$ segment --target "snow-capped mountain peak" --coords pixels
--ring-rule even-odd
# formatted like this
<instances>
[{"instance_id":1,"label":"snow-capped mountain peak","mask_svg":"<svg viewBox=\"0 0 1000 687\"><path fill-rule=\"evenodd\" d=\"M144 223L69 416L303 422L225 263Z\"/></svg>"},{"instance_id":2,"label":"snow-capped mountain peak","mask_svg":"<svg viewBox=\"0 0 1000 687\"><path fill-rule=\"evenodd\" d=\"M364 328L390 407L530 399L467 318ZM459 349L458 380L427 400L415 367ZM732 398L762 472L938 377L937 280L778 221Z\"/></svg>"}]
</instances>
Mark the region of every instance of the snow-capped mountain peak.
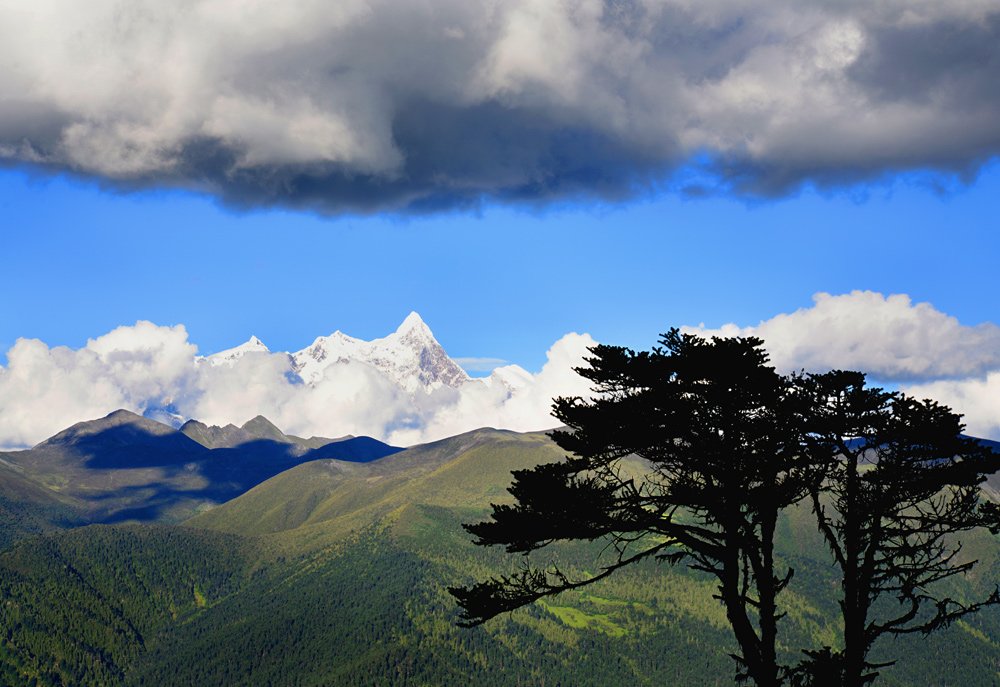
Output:
<instances>
[{"instance_id":1,"label":"snow-capped mountain peak","mask_svg":"<svg viewBox=\"0 0 1000 687\"><path fill-rule=\"evenodd\" d=\"M443 386L457 387L470 380L465 372L449 358L430 330L417 313L411 312L393 334L368 342L347 336L338 331L328 337L320 337L309 347L292 355L294 369L306 383L314 384L321 380L327 367L336 364L362 363L373 367L411 394L421 389L428 392Z\"/></svg>"},{"instance_id":2,"label":"snow-capped mountain peak","mask_svg":"<svg viewBox=\"0 0 1000 687\"><path fill-rule=\"evenodd\" d=\"M370 366L409 394L428 393L445 386L458 387L473 381L460 366L449 357L418 313L412 311L394 332L383 338L366 341L349 336L338 330L328 336L318 338L308 347L295 353L287 354L290 364L289 371L308 385L314 386L322 381L332 366L353 364ZM252 336L249 341L235 348L198 359L199 364L209 362L212 366L227 365L231 367L249 353L272 353L257 337ZM512 372L497 382L513 392L519 385L519 374ZM479 384L486 380L474 380Z\"/></svg>"}]
</instances>

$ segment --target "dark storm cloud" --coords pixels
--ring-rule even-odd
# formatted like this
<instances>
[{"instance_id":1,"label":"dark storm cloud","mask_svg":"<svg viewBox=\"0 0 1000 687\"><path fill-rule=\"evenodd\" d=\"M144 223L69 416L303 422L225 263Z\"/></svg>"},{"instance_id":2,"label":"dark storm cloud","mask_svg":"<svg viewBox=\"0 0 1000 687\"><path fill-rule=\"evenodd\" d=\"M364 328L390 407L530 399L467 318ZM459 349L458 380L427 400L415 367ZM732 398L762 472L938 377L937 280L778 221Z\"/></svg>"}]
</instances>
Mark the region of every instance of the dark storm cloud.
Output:
<instances>
[{"instance_id":1,"label":"dark storm cloud","mask_svg":"<svg viewBox=\"0 0 1000 687\"><path fill-rule=\"evenodd\" d=\"M744 2L690 3L679 0L429 0L421 4L391 0L291 0L276 5L250 0L200 0L186 3L40 0L29 9L0 11L0 162L83 175L123 189L165 185L204 191L235 207L281 206L323 212L432 212L496 201L539 205L571 199L621 200L668 187L693 195L781 196L809 183L832 189L919 169L970 178L1000 150L1000 4L960 2ZM698 169L698 184L683 182L690 167Z\"/></svg>"},{"instance_id":2,"label":"dark storm cloud","mask_svg":"<svg viewBox=\"0 0 1000 687\"><path fill-rule=\"evenodd\" d=\"M935 97L945 97L960 105L980 103L994 111L1000 103L1000 15L992 14L979 22L969 23L943 21L928 25L879 27L870 32L868 45L848 72L852 79L885 101L908 101L925 104Z\"/></svg>"},{"instance_id":3,"label":"dark storm cloud","mask_svg":"<svg viewBox=\"0 0 1000 687\"><path fill-rule=\"evenodd\" d=\"M327 213L348 212L368 213L388 208L418 213L431 213L456 208L474 208L485 200L533 204L567 197L589 197L618 200L634 196L665 167L662 159L646 156L642 150L631 149L593 129L571 129L527 112L509 110L494 102L464 108L414 100L405 105L406 116L394 121L393 140L405 154L400 167L388 175L355 172L345 165L281 165L247 169L237 168L233 152L217 139L193 142L183 151L183 173L175 175L175 184L187 178L199 180L226 202L243 209L277 204Z\"/></svg>"}]
</instances>

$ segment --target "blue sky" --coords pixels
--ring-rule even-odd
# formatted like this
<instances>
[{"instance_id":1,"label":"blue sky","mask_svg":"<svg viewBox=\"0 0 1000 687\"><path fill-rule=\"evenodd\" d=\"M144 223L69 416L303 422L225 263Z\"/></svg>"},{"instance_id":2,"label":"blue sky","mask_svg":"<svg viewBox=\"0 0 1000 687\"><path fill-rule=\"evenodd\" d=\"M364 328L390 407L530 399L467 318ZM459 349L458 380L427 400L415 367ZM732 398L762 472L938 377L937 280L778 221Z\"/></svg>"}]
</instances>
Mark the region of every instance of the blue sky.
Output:
<instances>
[{"instance_id":1,"label":"blue sky","mask_svg":"<svg viewBox=\"0 0 1000 687\"><path fill-rule=\"evenodd\" d=\"M356 433L413 442L485 424L531 429L545 424L552 395L581 392L569 370L594 341L643 349L674 325L702 334L759 335L780 370L859 368L879 383L947 403L965 414L971 432L1000 439L1000 355L995 258L1000 252L1000 6L962 1L693 3L682 0L342 0L288 0L280 5L234 0L38 1L0 9L0 447L31 444L66 425L120 408L225 423L269 412L285 430L330 435ZM300 350L336 330L367 341L391 334L412 310L419 313L452 358L508 361L512 395L485 383L415 399L401 396L376 375L341 370L319 385L293 385L283 356L258 357L229 371L196 368L194 358L237 346L255 334L274 352Z\"/></svg>"},{"instance_id":2,"label":"blue sky","mask_svg":"<svg viewBox=\"0 0 1000 687\"><path fill-rule=\"evenodd\" d=\"M704 324L714 328L730 322L746 326L811 305L814 292L841 294L856 290L907 294L971 325L997 320L995 256L1000 254L996 215L1000 173L992 166L970 185L941 194L914 177L822 195L807 190L791 198L752 202L723 198L686 200L666 191L654 199L619 203L566 204L537 211L491 205L479 213L457 212L427 217L327 217L279 210L232 212L205 197L177 190L114 194L93 183L28 175L16 169L0 174L0 209L4 217L4 263L0 285L8 295L0 325L0 349L7 350L19 336L77 348L119 326L145 319L161 325L183 324L203 355L236 346L255 334L273 350L299 350L335 330L368 340L391 333L412 309L419 312L452 357L498 357L537 372L551 343L567 332L587 332L601 341L646 349L666 327Z\"/></svg>"}]
</instances>

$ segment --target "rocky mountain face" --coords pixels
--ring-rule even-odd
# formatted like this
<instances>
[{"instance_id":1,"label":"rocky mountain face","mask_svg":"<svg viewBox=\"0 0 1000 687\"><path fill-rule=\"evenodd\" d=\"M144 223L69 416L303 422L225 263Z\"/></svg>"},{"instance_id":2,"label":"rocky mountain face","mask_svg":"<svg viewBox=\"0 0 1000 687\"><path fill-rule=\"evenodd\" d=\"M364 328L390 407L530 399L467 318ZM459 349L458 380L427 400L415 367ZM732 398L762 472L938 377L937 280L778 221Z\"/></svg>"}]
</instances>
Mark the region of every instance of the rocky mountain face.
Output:
<instances>
[{"instance_id":1,"label":"rocky mountain face","mask_svg":"<svg viewBox=\"0 0 1000 687\"><path fill-rule=\"evenodd\" d=\"M265 417L259 415L238 427L230 423L223 427L207 425L197 420L189 420L180 427L180 432L209 449L232 448L245 447L255 442L271 442L287 446L292 450L302 453L330 444L354 438L350 436L333 439L322 437L313 437L306 439L293 435L287 435Z\"/></svg>"},{"instance_id":2,"label":"rocky mountain face","mask_svg":"<svg viewBox=\"0 0 1000 687\"><path fill-rule=\"evenodd\" d=\"M75 424L27 450L0 453L0 494L6 491L19 496L0 505L0 522L36 522L31 531L46 531L70 523L138 521L176 522L235 497L272 476L307 461L322 459L365 462L399 450L368 437L301 437L287 434L261 415L241 425L213 426L182 416L169 398L147 404L142 417L126 410L114 411L105 417ZM438 389L473 384L500 385L509 394L531 376L512 365L486 379L471 379L447 354L418 314L411 313L393 334L368 342L336 332L295 353L273 353L257 336L238 347L195 360L206 369L237 365L248 356L280 356L289 377L312 386L322 381L332 365L365 365L415 400Z\"/></svg>"}]
</instances>

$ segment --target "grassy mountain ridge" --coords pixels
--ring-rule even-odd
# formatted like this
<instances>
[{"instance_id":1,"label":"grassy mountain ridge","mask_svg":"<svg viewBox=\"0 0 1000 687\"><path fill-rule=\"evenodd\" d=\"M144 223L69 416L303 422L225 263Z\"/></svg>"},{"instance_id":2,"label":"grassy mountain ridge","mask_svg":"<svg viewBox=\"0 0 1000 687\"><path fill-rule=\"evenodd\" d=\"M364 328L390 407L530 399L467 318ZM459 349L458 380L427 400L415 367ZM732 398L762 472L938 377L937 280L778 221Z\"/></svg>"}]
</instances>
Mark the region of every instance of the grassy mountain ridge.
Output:
<instances>
[{"instance_id":1,"label":"grassy mountain ridge","mask_svg":"<svg viewBox=\"0 0 1000 687\"><path fill-rule=\"evenodd\" d=\"M252 489L240 497L191 519L187 525L240 534L270 534L306 528L303 537L319 531L334 534L372 522L403 505L414 503L451 506L485 510L491 502L506 498L512 470L527 468L545 461L557 460L564 455L543 433L525 434L489 429L482 429L420 446L367 463L352 463L336 460L313 461L288 470Z\"/></svg>"},{"instance_id":2,"label":"grassy mountain ridge","mask_svg":"<svg viewBox=\"0 0 1000 687\"><path fill-rule=\"evenodd\" d=\"M545 437L485 430L413 450L413 460L354 467L357 473L309 512L312 520L277 534L245 537L206 529L167 527L92 527L22 544L0 556L0 594L6 597L29 588L43 589L45 602L30 633L13 634L8 649L21 660L8 659L8 673L43 684L230 684L234 685L365 684L489 685L538 684L607 684L662 673L657 650L637 634L584 629L591 621L570 616L558 604L552 612L537 607L469 633L453 626L455 608L443 589L460 578L496 570L498 554L473 548L458 524L478 512L510 481L509 470L560 455ZM721 628L692 620L671 630L679 647L715 646L727 636ZM630 616L647 622L648 610L615 602L610 613L594 614L625 627ZM725 655L713 655L708 662L719 669L689 684L727 684ZM105 555L106 551L144 550L142 584L119 582L135 578L130 555ZM93 617L119 618L113 634L91 637L88 624ZM184 567L187 556L214 564L194 577ZM277 478L260 491L267 492L284 484ZM85 648L68 652L74 641ZM248 492L246 501L262 497ZM162 533L179 532L173 540Z\"/></svg>"}]
</instances>

